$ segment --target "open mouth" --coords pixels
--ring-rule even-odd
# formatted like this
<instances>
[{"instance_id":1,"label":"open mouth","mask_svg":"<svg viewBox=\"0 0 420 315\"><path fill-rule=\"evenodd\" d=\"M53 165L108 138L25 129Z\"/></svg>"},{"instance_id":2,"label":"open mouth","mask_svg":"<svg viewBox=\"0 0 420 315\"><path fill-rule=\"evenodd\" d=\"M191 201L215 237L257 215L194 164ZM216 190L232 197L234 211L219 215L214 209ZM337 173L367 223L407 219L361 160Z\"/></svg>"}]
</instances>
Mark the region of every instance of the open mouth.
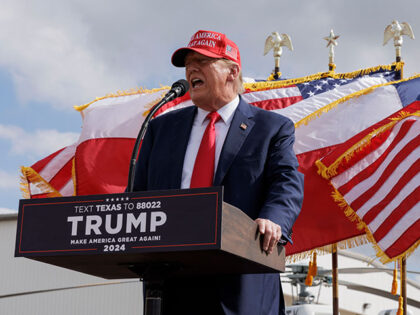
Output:
<instances>
[{"instance_id":1,"label":"open mouth","mask_svg":"<svg viewBox=\"0 0 420 315\"><path fill-rule=\"evenodd\" d=\"M196 78L194 79L192 79L191 82L191 86L194 88L196 88L201 86L205 83L200 79Z\"/></svg>"}]
</instances>

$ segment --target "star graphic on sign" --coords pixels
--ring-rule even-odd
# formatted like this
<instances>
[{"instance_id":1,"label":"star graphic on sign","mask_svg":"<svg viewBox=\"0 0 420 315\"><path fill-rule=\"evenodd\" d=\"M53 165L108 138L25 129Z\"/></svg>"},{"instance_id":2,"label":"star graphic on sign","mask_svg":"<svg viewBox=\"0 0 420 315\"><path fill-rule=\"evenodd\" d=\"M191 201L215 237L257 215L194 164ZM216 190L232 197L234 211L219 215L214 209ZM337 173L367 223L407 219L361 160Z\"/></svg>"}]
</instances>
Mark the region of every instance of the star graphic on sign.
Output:
<instances>
[{"instance_id":1,"label":"star graphic on sign","mask_svg":"<svg viewBox=\"0 0 420 315\"><path fill-rule=\"evenodd\" d=\"M325 41L326 39L328 43L327 42L327 47L332 46L330 45L336 46L338 45L337 40L340 36L341 35L335 35L332 29L331 28L330 35L328 37L324 37Z\"/></svg>"}]
</instances>

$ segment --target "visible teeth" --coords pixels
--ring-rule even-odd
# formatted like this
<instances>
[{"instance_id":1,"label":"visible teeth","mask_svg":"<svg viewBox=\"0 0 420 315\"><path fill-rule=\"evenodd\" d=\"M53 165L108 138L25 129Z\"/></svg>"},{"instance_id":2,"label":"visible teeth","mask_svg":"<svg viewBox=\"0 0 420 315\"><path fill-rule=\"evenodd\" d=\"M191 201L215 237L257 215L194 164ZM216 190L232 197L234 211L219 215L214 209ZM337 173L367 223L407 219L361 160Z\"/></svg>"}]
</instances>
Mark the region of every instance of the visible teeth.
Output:
<instances>
[{"instance_id":1,"label":"visible teeth","mask_svg":"<svg viewBox=\"0 0 420 315\"><path fill-rule=\"evenodd\" d=\"M198 79L192 79L191 82L193 86L194 87L195 87L197 83L202 83L202 80L197 78Z\"/></svg>"}]
</instances>

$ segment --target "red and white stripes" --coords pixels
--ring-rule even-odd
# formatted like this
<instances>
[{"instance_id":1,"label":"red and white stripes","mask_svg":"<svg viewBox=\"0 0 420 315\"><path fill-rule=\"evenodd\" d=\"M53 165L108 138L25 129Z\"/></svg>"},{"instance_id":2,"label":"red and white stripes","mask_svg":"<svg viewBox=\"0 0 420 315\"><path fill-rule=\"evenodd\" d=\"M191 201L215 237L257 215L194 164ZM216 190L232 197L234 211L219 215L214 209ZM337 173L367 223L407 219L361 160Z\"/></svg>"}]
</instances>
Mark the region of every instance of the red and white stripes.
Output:
<instances>
[{"instance_id":1,"label":"red and white stripes","mask_svg":"<svg viewBox=\"0 0 420 315\"><path fill-rule=\"evenodd\" d=\"M404 253L420 239L420 117L413 115L399 121L390 129L379 133L370 139L370 144L361 143L361 147L354 150L351 155L347 169L331 179L331 183L342 196L348 205L357 215L363 224L368 228L371 235L379 248L391 259Z\"/></svg>"}]
</instances>

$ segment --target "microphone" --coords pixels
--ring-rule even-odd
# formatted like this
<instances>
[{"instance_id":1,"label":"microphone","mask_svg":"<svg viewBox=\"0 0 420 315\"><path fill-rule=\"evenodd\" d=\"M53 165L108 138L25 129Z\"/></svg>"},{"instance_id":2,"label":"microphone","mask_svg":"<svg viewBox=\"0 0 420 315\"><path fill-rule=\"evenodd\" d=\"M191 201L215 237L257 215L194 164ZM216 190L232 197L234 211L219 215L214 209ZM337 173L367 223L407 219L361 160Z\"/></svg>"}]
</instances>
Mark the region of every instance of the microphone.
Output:
<instances>
[{"instance_id":1,"label":"microphone","mask_svg":"<svg viewBox=\"0 0 420 315\"><path fill-rule=\"evenodd\" d=\"M189 88L189 84L185 79L180 79L173 84L170 90L152 109L147 116L143 123L141 127L134 146L131 157L128 178L128 182L126 192L132 192L134 184L134 174L137 154L139 149L140 143L144 136L148 127L148 125L154 114L164 105L170 101L178 97L185 95Z\"/></svg>"},{"instance_id":2,"label":"microphone","mask_svg":"<svg viewBox=\"0 0 420 315\"><path fill-rule=\"evenodd\" d=\"M163 102L163 104L172 100L178 97L185 95L189 88L189 84L186 80L182 79L181 79L173 83L173 84L170 90L163 98L160 103Z\"/></svg>"}]
</instances>

